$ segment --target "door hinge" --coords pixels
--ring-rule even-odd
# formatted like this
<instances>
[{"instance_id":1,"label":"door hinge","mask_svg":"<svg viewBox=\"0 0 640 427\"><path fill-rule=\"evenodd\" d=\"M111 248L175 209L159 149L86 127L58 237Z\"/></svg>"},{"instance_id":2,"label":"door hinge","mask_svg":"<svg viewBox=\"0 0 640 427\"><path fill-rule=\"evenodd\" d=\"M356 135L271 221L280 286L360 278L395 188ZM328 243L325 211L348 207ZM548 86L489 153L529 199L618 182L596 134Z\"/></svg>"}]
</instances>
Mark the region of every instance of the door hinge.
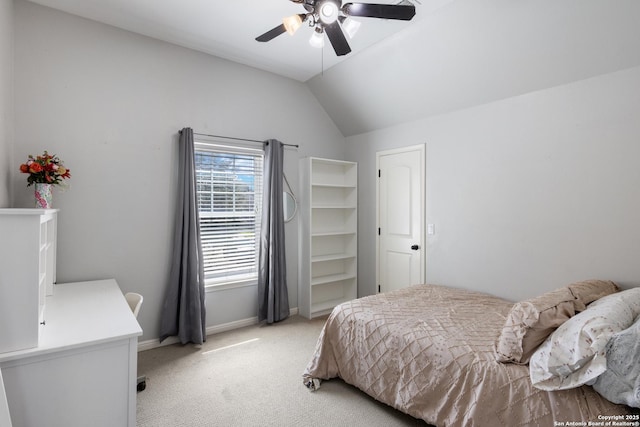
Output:
<instances>
[{"instance_id":1,"label":"door hinge","mask_svg":"<svg viewBox=\"0 0 640 427\"><path fill-rule=\"evenodd\" d=\"M381 171L379 168L378 172L378 176L380 179L381 175Z\"/></svg>"},{"instance_id":2,"label":"door hinge","mask_svg":"<svg viewBox=\"0 0 640 427\"><path fill-rule=\"evenodd\" d=\"M382 286L378 285L378 293L382 292L381 291L381 287Z\"/></svg>"},{"instance_id":3,"label":"door hinge","mask_svg":"<svg viewBox=\"0 0 640 427\"><path fill-rule=\"evenodd\" d=\"M378 228L378 233L379 237L381 234L381 230L382 229Z\"/></svg>"}]
</instances>

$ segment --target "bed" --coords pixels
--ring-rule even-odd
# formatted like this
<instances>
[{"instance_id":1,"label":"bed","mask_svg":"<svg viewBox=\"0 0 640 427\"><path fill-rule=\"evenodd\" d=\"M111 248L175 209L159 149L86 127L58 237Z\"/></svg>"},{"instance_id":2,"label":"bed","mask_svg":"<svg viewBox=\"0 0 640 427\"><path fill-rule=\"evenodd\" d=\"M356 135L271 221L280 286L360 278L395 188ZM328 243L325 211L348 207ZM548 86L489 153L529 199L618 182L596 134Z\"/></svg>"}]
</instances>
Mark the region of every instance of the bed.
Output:
<instances>
[{"instance_id":1,"label":"bed","mask_svg":"<svg viewBox=\"0 0 640 427\"><path fill-rule=\"evenodd\" d=\"M497 343L514 308L514 303L488 294L434 285L418 285L395 291L357 299L337 306L329 316L320 335L313 355L303 374L303 383L312 390L319 388L321 381L338 377L374 398L416 418L439 427L454 426L555 426L554 422L575 422L602 421L611 417L624 417L632 413L628 406L615 404L604 398L590 386L584 385L566 390L546 391L533 387L530 377L528 359L502 360L496 349ZM572 306L557 304L552 307L553 315L569 318L586 307L590 300L582 300L569 293ZM550 312L547 302L536 314L540 319ZM537 341L544 341L548 336L528 328ZM601 297L592 295L591 300Z\"/></svg>"}]
</instances>

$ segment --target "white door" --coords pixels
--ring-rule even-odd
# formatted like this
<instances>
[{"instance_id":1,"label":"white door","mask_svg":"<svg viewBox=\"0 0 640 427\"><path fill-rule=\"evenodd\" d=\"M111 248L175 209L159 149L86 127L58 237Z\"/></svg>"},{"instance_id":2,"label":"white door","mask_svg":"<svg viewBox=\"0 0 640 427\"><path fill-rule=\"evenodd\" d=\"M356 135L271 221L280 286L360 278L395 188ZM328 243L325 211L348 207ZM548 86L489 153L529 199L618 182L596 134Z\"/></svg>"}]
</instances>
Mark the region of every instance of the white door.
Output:
<instances>
[{"instance_id":1,"label":"white door","mask_svg":"<svg viewBox=\"0 0 640 427\"><path fill-rule=\"evenodd\" d=\"M378 236L377 243L377 267L378 292L386 292L415 284L424 283L425 262L424 237L425 209L425 145L419 145L377 153L378 178L377 191Z\"/></svg>"}]
</instances>

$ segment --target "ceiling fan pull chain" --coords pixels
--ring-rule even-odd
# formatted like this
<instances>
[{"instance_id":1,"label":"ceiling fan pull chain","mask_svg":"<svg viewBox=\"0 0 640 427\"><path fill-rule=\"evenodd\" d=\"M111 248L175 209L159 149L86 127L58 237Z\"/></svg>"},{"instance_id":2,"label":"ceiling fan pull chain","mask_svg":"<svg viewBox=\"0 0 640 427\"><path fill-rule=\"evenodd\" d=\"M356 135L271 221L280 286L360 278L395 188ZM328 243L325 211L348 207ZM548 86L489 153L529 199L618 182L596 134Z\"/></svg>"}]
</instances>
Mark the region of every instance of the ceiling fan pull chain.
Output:
<instances>
[{"instance_id":1,"label":"ceiling fan pull chain","mask_svg":"<svg viewBox=\"0 0 640 427\"><path fill-rule=\"evenodd\" d=\"M321 76L324 76L324 52L325 48L324 45L322 49L320 49L321 53Z\"/></svg>"}]
</instances>

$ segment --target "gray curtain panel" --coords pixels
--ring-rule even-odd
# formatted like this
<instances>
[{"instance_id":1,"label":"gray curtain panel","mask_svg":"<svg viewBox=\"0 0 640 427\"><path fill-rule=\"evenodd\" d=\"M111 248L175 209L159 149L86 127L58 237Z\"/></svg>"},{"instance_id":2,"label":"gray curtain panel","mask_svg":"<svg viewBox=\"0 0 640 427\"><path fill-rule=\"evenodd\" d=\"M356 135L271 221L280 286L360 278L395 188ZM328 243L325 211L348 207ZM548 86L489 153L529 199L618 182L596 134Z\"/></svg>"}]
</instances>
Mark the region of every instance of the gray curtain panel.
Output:
<instances>
[{"instance_id":1,"label":"gray curtain panel","mask_svg":"<svg viewBox=\"0 0 640 427\"><path fill-rule=\"evenodd\" d=\"M289 306L286 273L283 199L283 158L284 152L282 143L274 139L266 141L263 186L263 193L261 231L259 250L259 270L258 281L259 311L258 316L260 321L272 323L285 319L289 316Z\"/></svg>"},{"instance_id":2,"label":"gray curtain panel","mask_svg":"<svg viewBox=\"0 0 640 427\"><path fill-rule=\"evenodd\" d=\"M160 342L170 336L178 336L182 344L190 343L201 344L206 340L206 321L203 258L200 239L199 220L196 195L196 186L193 129L185 127L180 133L179 143L178 186L175 225L173 241L173 255L171 261L170 277L161 316Z\"/></svg>"}]
</instances>

